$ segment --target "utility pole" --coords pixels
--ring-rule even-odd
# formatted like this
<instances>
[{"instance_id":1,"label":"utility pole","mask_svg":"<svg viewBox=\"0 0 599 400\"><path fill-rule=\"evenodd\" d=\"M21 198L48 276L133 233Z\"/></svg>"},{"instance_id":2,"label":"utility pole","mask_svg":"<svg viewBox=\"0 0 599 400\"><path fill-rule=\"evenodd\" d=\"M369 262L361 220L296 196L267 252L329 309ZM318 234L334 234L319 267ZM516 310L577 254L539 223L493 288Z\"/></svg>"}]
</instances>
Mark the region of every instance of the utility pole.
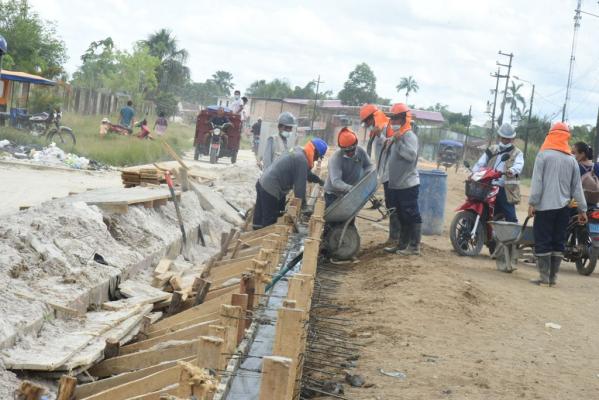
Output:
<instances>
[{"instance_id":1,"label":"utility pole","mask_svg":"<svg viewBox=\"0 0 599 400\"><path fill-rule=\"evenodd\" d=\"M562 110L562 122L566 121L567 104L569 100L572 81L573 69L575 58L576 44L577 34L580 26L581 14L581 0L578 0L574 18L574 30L572 43L571 48L571 52L569 68L565 99L564 104Z\"/></svg>"},{"instance_id":2,"label":"utility pole","mask_svg":"<svg viewBox=\"0 0 599 400\"><path fill-rule=\"evenodd\" d=\"M312 135L314 130L314 125L316 114L317 104L319 92L319 87L320 83L326 83L320 81L320 75L318 75L318 78L316 82L316 87L314 104L311 121L311 127L310 131Z\"/></svg>"},{"instance_id":3,"label":"utility pole","mask_svg":"<svg viewBox=\"0 0 599 400\"><path fill-rule=\"evenodd\" d=\"M503 77L500 72L500 67L498 67L497 73L491 74L491 76L496 78L496 83L494 95L493 108L491 116L491 133L489 137L489 145L491 144L495 133L495 118L497 99L499 83L499 78Z\"/></svg>"},{"instance_id":4,"label":"utility pole","mask_svg":"<svg viewBox=\"0 0 599 400\"><path fill-rule=\"evenodd\" d=\"M532 84L532 90L529 108L528 119L525 133L524 152L523 157L524 159L524 163L526 163L527 151L529 139L529 131L531 122L532 112L533 102L534 100L535 86L536 85Z\"/></svg>"},{"instance_id":5,"label":"utility pole","mask_svg":"<svg viewBox=\"0 0 599 400\"><path fill-rule=\"evenodd\" d=\"M503 121L505 107L507 91L510 78L510 74L512 65L513 53L504 53L500 50L497 54L509 57L509 61L508 65L497 62L497 65L500 66L507 67L507 72L505 86L504 90L502 103L501 108L501 113L499 118L498 125L501 125Z\"/></svg>"},{"instance_id":6,"label":"utility pole","mask_svg":"<svg viewBox=\"0 0 599 400\"><path fill-rule=\"evenodd\" d=\"M462 160L465 160L468 142L472 116L471 111L472 111L472 107L471 104L469 108L468 119L468 123L466 131L466 135L464 143L464 147L462 156Z\"/></svg>"},{"instance_id":7,"label":"utility pole","mask_svg":"<svg viewBox=\"0 0 599 400\"><path fill-rule=\"evenodd\" d=\"M594 149L599 149L599 110L598 108L598 112L596 124L596 130L594 144ZM597 155L594 155L594 159L595 158L593 161L594 163L597 159Z\"/></svg>"}]
</instances>

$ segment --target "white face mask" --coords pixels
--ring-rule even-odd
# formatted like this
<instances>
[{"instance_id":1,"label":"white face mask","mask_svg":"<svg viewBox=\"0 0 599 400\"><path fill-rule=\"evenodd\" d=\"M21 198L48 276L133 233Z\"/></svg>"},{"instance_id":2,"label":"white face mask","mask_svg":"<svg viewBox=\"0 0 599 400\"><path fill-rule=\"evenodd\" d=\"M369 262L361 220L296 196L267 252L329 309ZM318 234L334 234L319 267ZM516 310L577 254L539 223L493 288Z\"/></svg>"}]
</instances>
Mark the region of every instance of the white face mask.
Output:
<instances>
[{"instance_id":1,"label":"white face mask","mask_svg":"<svg viewBox=\"0 0 599 400\"><path fill-rule=\"evenodd\" d=\"M240 96L239 95L235 95L234 99L235 97L235 100L239 100L240 98Z\"/></svg>"},{"instance_id":2,"label":"white face mask","mask_svg":"<svg viewBox=\"0 0 599 400\"><path fill-rule=\"evenodd\" d=\"M399 131L401 127L401 125L391 125L393 131Z\"/></svg>"},{"instance_id":3,"label":"white face mask","mask_svg":"<svg viewBox=\"0 0 599 400\"><path fill-rule=\"evenodd\" d=\"M501 142L499 144L500 149L506 149L511 146L511 143L505 144Z\"/></svg>"},{"instance_id":4,"label":"white face mask","mask_svg":"<svg viewBox=\"0 0 599 400\"><path fill-rule=\"evenodd\" d=\"M287 138L289 137L291 132L290 132L283 130L284 131L280 131L279 133L283 138Z\"/></svg>"}]
</instances>

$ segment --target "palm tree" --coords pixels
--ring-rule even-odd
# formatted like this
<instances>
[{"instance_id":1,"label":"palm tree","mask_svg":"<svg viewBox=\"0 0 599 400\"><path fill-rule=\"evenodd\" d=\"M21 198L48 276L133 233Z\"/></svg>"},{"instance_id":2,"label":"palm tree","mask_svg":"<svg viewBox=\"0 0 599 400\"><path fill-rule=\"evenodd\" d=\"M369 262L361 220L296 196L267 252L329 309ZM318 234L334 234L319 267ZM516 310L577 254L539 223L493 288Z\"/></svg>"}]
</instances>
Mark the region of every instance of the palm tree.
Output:
<instances>
[{"instance_id":1,"label":"palm tree","mask_svg":"<svg viewBox=\"0 0 599 400\"><path fill-rule=\"evenodd\" d=\"M408 103L408 97L411 91L412 92L416 93L419 89L419 85L418 84L412 76L408 76L410 77L403 77L400 79L400 83L396 86L397 91L400 92L403 90L407 91L406 92L406 103Z\"/></svg>"},{"instance_id":2,"label":"palm tree","mask_svg":"<svg viewBox=\"0 0 599 400\"><path fill-rule=\"evenodd\" d=\"M187 50L179 48L176 38L170 30L164 28L149 35L147 40L142 40L141 43L147 46L150 54L160 60L160 64L157 69L158 86L160 90L170 91L175 87L181 87L189 80L190 76L189 68L185 66L188 56Z\"/></svg>"},{"instance_id":3,"label":"palm tree","mask_svg":"<svg viewBox=\"0 0 599 400\"><path fill-rule=\"evenodd\" d=\"M522 119L522 116L526 108L526 102L522 95L518 92L524 85L521 83L517 85L512 81L508 89L505 100L510 109L510 115L512 123L513 123Z\"/></svg>"},{"instance_id":4,"label":"palm tree","mask_svg":"<svg viewBox=\"0 0 599 400\"><path fill-rule=\"evenodd\" d=\"M225 95L230 95L231 91L234 87L234 85L232 82L233 76L230 72L219 70L214 73L211 80L218 86Z\"/></svg>"}]
</instances>

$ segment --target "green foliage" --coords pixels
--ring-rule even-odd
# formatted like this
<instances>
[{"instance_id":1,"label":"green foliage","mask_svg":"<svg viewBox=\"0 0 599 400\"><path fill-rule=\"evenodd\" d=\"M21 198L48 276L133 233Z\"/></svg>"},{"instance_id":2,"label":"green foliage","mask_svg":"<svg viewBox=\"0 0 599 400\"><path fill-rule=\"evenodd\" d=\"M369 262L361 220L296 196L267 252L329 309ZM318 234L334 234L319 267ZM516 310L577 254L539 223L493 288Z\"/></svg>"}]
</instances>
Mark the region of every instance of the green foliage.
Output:
<instances>
[{"instance_id":1,"label":"green foliage","mask_svg":"<svg viewBox=\"0 0 599 400\"><path fill-rule=\"evenodd\" d=\"M147 40L140 41L143 46L147 47L151 56L155 57L159 60L159 64L156 68L156 75L158 83L157 87L159 91L167 91L173 93L178 93L189 82L190 76L189 68L184 64L187 62L188 54L187 50L179 48L176 38L170 30L163 28L150 35Z\"/></svg>"},{"instance_id":2,"label":"green foliage","mask_svg":"<svg viewBox=\"0 0 599 400\"><path fill-rule=\"evenodd\" d=\"M55 93L57 92L48 87L36 85L33 85L31 88L28 106L29 113L33 113L46 112L51 110L62 105L62 98Z\"/></svg>"},{"instance_id":3,"label":"green foliage","mask_svg":"<svg viewBox=\"0 0 599 400\"><path fill-rule=\"evenodd\" d=\"M53 23L42 20L38 13L32 10L27 0L0 0L0 31L8 43L8 52L11 60L5 59L12 65L4 65L4 68L12 68L17 70L41 75L53 79L64 73L63 66L67 58L65 44L58 36Z\"/></svg>"},{"instance_id":4,"label":"green foliage","mask_svg":"<svg viewBox=\"0 0 599 400\"><path fill-rule=\"evenodd\" d=\"M506 96L506 105L510 111L510 115L512 124L522 119L524 112L526 108L526 102L522 95L518 91L523 87L522 83L516 85L514 81L511 81ZM506 120L500 117L502 121Z\"/></svg>"},{"instance_id":5,"label":"green foliage","mask_svg":"<svg viewBox=\"0 0 599 400\"><path fill-rule=\"evenodd\" d=\"M541 118L533 115L529 123L528 119L522 121L516 128L516 132L519 138L523 140L525 139L528 131L529 144L530 143L539 147L540 147L544 140L550 128L551 122L545 117Z\"/></svg>"},{"instance_id":6,"label":"green foliage","mask_svg":"<svg viewBox=\"0 0 599 400\"><path fill-rule=\"evenodd\" d=\"M198 82L190 82L185 85L181 92L181 97L186 101L206 106L216 103L216 98L225 94L212 80L208 80L202 83Z\"/></svg>"},{"instance_id":7,"label":"green foliage","mask_svg":"<svg viewBox=\"0 0 599 400\"><path fill-rule=\"evenodd\" d=\"M354 70L350 72L348 80L344 84L344 88L339 92L338 97L342 102L343 104L357 106L367 103L375 103L379 98L376 92L376 77L370 67L365 63L361 63L356 66Z\"/></svg>"},{"instance_id":8,"label":"green foliage","mask_svg":"<svg viewBox=\"0 0 599 400\"><path fill-rule=\"evenodd\" d=\"M73 84L80 87L92 89L106 88L109 77L116 72L116 54L112 38L108 37L105 39L92 42L86 51L81 57L83 63L73 75Z\"/></svg>"},{"instance_id":9,"label":"green foliage","mask_svg":"<svg viewBox=\"0 0 599 400\"><path fill-rule=\"evenodd\" d=\"M233 75L229 72L220 70L215 72L212 76L211 81L219 88L221 92L228 96L231 94L231 90L234 88L233 79Z\"/></svg>"},{"instance_id":10,"label":"green foliage","mask_svg":"<svg viewBox=\"0 0 599 400\"><path fill-rule=\"evenodd\" d=\"M275 79L270 82L267 82L264 80L255 81L246 89L245 94L252 97L259 97L277 99L289 98L294 93L290 85L287 81L280 79Z\"/></svg>"},{"instance_id":11,"label":"green foliage","mask_svg":"<svg viewBox=\"0 0 599 400\"><path fill-rule=\"evenodd\" d=\"M166 92L161 92L155 97L157 115L164 111L165 116L168 117L176 115L178 110L178 101L172 93Z\"/></svg>"},{"instance_id":12,"label":"green foliage","mask_svg":"<svg viewBox=\"0 0 599 400\"><path fill-rule=\"evenodd\" d=\"M411 91L415 93L419 90L419 86L415 79L411 76L408 77L403 77L400 79L400 83L396 86L397 91L400 92L404 90L406 91L406 103L408 102L408 98Z\"/></svg>"}]
</instances>

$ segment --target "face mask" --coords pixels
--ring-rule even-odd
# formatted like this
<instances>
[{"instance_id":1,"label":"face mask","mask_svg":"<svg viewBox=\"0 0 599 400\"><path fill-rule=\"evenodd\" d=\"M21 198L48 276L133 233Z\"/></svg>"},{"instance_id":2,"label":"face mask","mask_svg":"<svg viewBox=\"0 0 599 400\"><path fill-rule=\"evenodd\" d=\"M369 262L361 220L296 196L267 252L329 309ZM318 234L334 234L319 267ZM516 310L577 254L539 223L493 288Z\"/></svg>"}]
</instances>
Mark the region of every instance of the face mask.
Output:
<instances>
[{"instance_id":1,"label":"face mask","mask_svg":"<svg viewBox=\"0 0 599 400\"><path fill-rule=\"evenodd\" d=\"M507 144L501 143L500 141L499 145L500 149L504 150L510 147L511 145L511 143Z\"/></svg>"},{"instance_id":2,"label":"face mask","mask_svg":"<svg viewBox=\"0 0 599 400\"><path fill-rule=\"evenodd\" d=\"M391 125L393 131L399 131L401 127L401 125Z\"/></svg>"},{"instance_id":3,"label":"face mask","mask_svg":"<svg viewBox=\"0 0 599 400\"><path fill-rule=\"evenodd\" d=\"M235 98L235 100L239 100L240 98L241 97L237 95L233 98Z\"/></svg>"},{"instance_id":4,"label":"face mask","mask_svg":"<svg viewBox=\"0 0 599 400\"><path fill-rule=\"evenodd\" d=\"M284 138L288 138L290 136L290 132L284 130L279 132L280 136Z\"/></svg>"}]
</instances>

